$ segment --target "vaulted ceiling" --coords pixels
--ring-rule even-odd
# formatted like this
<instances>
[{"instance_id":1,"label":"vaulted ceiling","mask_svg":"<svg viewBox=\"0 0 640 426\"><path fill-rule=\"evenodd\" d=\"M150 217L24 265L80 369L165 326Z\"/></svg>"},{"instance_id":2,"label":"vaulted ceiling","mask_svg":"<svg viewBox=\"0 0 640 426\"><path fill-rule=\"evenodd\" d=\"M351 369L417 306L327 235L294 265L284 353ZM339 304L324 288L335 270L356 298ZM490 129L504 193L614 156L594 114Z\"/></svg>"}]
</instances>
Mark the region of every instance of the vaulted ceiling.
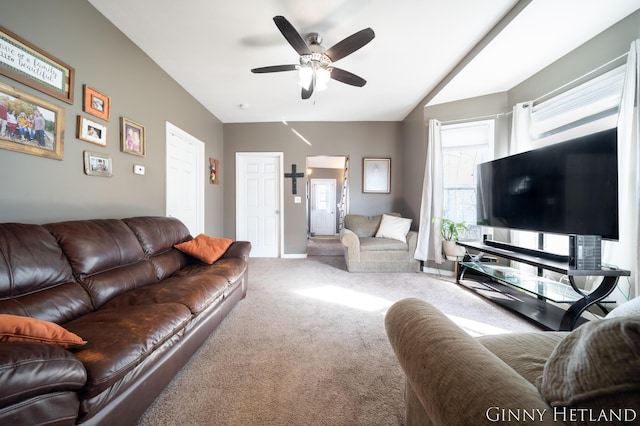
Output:
<instances>
[{"instance_id":1,"label":"vaulted ceiling","mask_svg":"<svg viewBox=\"0 0 640 426\"><path fill-rule=\"evenodd\" d=\"M179 1L157 0L89 0L97 9L223 123L290 121L401 121L427 96L435 104L508 90L640 8L639 0L490 0L324 0L313 2L301 0L191 0ZM314 93L310 100L302 100L296 71L254 75L250 69L270 65L297 64L299 56L283 37L271 18L277 15L285 16L302 35L316 31L323 39L322 45L327 48L359 30L369 27L376 32L372 42L334 64L367 80L365 87L354 87L331 79L327 90Z\"/></svg>"}]
</instances>

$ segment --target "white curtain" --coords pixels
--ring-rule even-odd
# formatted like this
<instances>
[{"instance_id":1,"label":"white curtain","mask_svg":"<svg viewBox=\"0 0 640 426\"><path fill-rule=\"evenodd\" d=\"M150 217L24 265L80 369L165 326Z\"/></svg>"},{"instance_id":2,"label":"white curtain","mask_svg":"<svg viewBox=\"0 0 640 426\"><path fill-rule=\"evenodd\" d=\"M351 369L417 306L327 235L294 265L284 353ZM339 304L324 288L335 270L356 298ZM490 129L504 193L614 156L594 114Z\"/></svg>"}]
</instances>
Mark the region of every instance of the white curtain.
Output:
<instances>
[{"instance_id":1,"label":"white curtain","mask_svg":"<svg viewBox=\"0 0 640 426\"><path fill-rule=\"evenodd\" d=\"M619 110L618 121L619 213L619 221L620 237L618 242L604 241L603 246L603 263L614 265L632 271L628 283L623 282L627 277L622 277L618 286L622 293L611 295L618 300L622 295L625 299L637 297L640 293L639 285L639 261L640 227L639 223L640 201L640 137L638 104L640 100L640 39L632 42L627 61L622 97Z\"/></svg>"},{"instance_id":2,"label":"white curtain","mask_svg":"<svg viewBox=\"0 0 640 426\"><path fill-rule=\"evenodd\" d=\"M419 232L416 251L414 257L421 261L432 260L438 264L443 263L442 248L442 240L439 221L433 222L433 217L441 217L443 209L443 176L441 134L441 123L434 119L430 119L428 125L428 135L427 150L420 215Z\"/></svg>"},{"instance_id":3,"label":"white curtain","mask_svg":"<svg viewBox=\"0 0 640 426\"><path fill-rule=\"evenodd\" d=\"M532 147L531 144L532 139L530 130L531 128L531 114L533 101L529 101L527 102L519 103L514 106L513 110L512 127L509 154L511 155L529 150Z\"/></svg>"}]
</instances>

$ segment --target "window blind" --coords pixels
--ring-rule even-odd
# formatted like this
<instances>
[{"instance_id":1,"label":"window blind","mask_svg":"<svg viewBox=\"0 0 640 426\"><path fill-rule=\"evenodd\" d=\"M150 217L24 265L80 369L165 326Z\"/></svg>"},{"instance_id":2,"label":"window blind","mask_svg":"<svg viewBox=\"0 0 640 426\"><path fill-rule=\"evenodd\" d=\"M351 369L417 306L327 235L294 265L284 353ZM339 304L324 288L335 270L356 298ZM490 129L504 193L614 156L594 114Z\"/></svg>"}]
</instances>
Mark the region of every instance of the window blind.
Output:
<instances>
[{"instance_id":1,"label":"window blind","mask_svg":"<svg viewBox=\"0 0 640 426\"><path fill-rule=\"evenodd\" d=\"M539 141L562 133L571 132L570 137L576 137L580 135L615 127L624 81L625 66L620 66L551 98L534 105L531 114L531 135L534 140Z\"/></svg>"}]
</instances>

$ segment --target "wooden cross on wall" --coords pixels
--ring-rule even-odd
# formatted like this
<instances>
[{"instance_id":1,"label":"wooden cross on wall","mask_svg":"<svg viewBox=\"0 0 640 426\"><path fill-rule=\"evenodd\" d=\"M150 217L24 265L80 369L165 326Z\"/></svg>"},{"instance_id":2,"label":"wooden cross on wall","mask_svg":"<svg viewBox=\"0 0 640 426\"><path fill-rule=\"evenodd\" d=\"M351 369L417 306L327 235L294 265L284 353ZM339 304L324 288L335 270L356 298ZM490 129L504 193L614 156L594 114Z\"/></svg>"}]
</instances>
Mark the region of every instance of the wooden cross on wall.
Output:
<instances>
[{"instance_id":1,"label":"wooden cross on wall","mask_svg":"<svg viewBox=\"0 0 640 426\"><path fill-rule=\"evenodd\" d=\"M284 174L285 178L292 178L292 194L297 194L297 178L302 178L304 177L304 173L296 173L297 169L297 168L296 164L292 164L291 169L291 173L286 173Z\"/></svg>"}]
</instances>

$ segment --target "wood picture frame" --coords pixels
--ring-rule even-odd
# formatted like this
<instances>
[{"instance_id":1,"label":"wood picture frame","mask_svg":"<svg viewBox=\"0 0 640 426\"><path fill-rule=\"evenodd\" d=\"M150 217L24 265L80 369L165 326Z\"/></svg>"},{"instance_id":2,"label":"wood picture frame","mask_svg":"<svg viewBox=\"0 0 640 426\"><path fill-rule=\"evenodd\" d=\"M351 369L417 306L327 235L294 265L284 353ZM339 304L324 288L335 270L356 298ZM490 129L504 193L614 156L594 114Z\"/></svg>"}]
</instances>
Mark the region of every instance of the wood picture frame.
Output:
<instances>
[{"instance_id":1,"label":"wood picture frame","mask_svg":"<svg viewBox=\"0 0 640 426\"><path fill-rule=\"evenodd\" d=\"M83 111L97 117L107 121L109 120L110 112L110 99L108 96L85 84L83 87Z\"/></svg>"},{"instance_id":2,"label":"wood picture frame","mask_svg":"<svg viewBox=\"0 0 640 426\"><path fill-rule=\"evenodd\" d=\"M74 68L1 26L0 27L0 73L10 78L69 104L73 104L75 72Z\"/></svg>"},{"instance_id":3,"label":"wood picture frame","mask_svg":"<svg viewBox=\"0 0 640 426\"><path fill-rule=\"evenodd\" d=\"M65 112L62 107L23 92L4 83L0 83L0 109L6 109L7 117L6 123L3 119L0 131L0 148L28 154L59 160L63 160L64 154L64 138Z\"/></svg>"},{"instance_id":4,"label":"wood picture frame","mask_svg":"<svg viewBox=\"0 0 640 426\"><path fill-rule=\"evenodd\" d=\"M84 151L83 155L84 159L84 171L86 175L96 176L111 177L113 174L113 166L111 157L105 154L96 152Z\"/></svg>"},{"instance_id":5,"label":"wood picture frame","mask_svg":"<svg viewBox=\"0 0 640 426\"><path fill-rule=\"evenodd\" d=\"M387 194L391 192L391 158L365 158L363 160L363 193L372 193Z\"/></svg>"},{"instance_id":6,"label":"wood picture frame","mask_svg":"<svg viewBox=\"0 0 640 426\"><path fill-rule=\"evenodd\" d=\"M104 147L107 143L107 128L103 125L80 115L77 115L77 132L76 136L77 138L86 142L93 143Z\"/></svg>"},{"instance_id":7,"label":"wood picture frame","mask_svg":"<svg viewBox=\"0 0 640 426\"><path fill-rule=\"evenodd\" d=\"M124 117L121 117L121 151L127 153L144 157L146 152L145 131L144 126L134 121Z\"/></svg>"},{"instance_id":8,"label":"wood picture frame","mask_svg":"<svg viewBox=\"0 0 640 426\"><path fill-rule=\"evenodd\" d=\"M220 185L219 168L219 160L212 157L209 157L209 180L210 184Z\"/></svg>"}]
</instances>

